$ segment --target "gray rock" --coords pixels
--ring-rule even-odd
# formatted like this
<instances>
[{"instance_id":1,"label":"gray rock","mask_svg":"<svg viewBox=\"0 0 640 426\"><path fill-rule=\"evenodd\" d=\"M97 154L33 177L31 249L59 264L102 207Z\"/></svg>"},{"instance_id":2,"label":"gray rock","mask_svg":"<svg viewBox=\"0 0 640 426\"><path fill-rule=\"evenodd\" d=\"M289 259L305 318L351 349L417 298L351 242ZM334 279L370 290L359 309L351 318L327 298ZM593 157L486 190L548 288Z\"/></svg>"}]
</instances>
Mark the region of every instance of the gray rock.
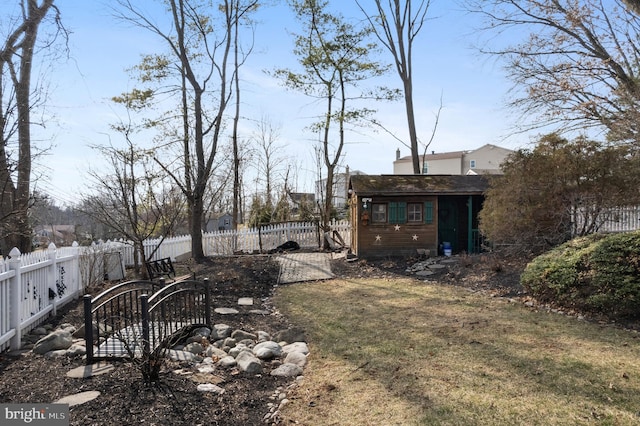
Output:
<instances>
[{"instance_id":1,"label":"gray rock","mask_svg":"<svg viewBox=\"0 0 640 426\"><path fill-rule=\"evenodd\" d=\"M67 349L72 345L73 341L72 337L70 332L63 330L57 330L44 337L37 341L33 349L33 352L42 355L48 352L56 350Z\"/></svg>"},{"instance_id":2,"label":"gray rock","mask_svg":"<svg viewBox=\"0 0 640 426\"><path fill-rule=\"evenodd\" d=\"M231 336L232 330L232 329L229 325L223 324L216 324L213 326L213 330L211 330L210 340L217 340L224 339Z\"/></svg>"},{"instance_id":3,"label":"gray rock","mask_svg":"<svg viewBox=\"0 0 640 426\"><path fill-rule=\"evenodd\" d=\"M280 366L272 371L271 374L272 376L289 377L295 377L301 375L303 371L302 367L298 366L299 365L285 363Z\"/></svg>"},{"instance_id":4,"label":"gray rock","mask_svg":"<svg viewBox=\"0 0 640 426\"><path fill-rule=\"evenodd\" d=\"M76 344L71 344L73 345L66 350L66 355L70 357L82 356L86 354L86 347L82 345Z\"/></svg>"},{"instance_id":5,"label":"gray rock","mask_svg":"<svg viewBox=\"0 0 640 426\"><path fill-rule=\"evenodd\" d=\"M221 307L219 308L215 308L214 311L215 312L222 315L228 315L240 313L239 312L237 309Z\"/></svg>"},{"instance_id":6,"label":"gray rock","mask_svg":"<svg viewBox=\"0 0 640 426\"><path fill-rule=\"evenodd\" d=\"M175 361L200 362L202 361L202 357L190 352L173 350L169 350L166 355L170 360Z\"/></svg>"},{"instance_id":7,"label":"gray rock","mask_svg":"<svg viewBox=\"0 0 640 426\"><path fill-rule=\"evenodd\" d=\"M58 329L67 331L71 334L72 334L78 329L72 324L68 323L64 323L59 326Z\"/></svg>"},{"instance_id":8,"label":"gray rock","mask_svg":"<svg viewBox=\"0 0 640 426\"><path fill-rule=\"evenodd\" d=\"M228 355L218 360L218 365L222 367L232 367L236 365L237 364L236 359L232 356Z\"/></svg>"},{"instance_id":9,"label":"gray rock","mask_svg":"<svg viewBox=\"0 0 640 426\"><path fill-rule=\"evenodd\" d=\"M80 405L93 400L97 398L97 397L101 395L101 391L85 391L87 392L82 392L64 397L54 402L56 404L67 404L71 407L78 405Z\"/></svg>"},{"instance_id":10,"label":"gray rock","mask_svg":"<svg viewBox=\"0 0 640 426\"><path fill-rule=\"evenodd\" d=\"M205 383L197 385L197 390L201 392L209 392L214 393L219 395L224 393L224 389L216 385L209 383Z\"/></svg>"},{"instance_id":11,"label":"gray rock","mask_svg":"<svg viewBox=\"0 0 640 426\"><path fill-rule=\"evenodd\" d=\"M273 336L273 340L279 342L284 342L288 343L297 342L306 342L306 337L305 333L303 329L297 327L293 327L288 329L279 331Z\"/></svg>"},{"instance_id":12,"label":"gray rock","mask_svg":"<svg viewBox=\"0 0 640 426\"><path fill-rule=\"evenodd\" d=\"M228 351L228 354L234 357L234 358L238 356L240 352L246 351L252 353L251 349L246 346L246 345L239 343Z\"/></svg>"},{"instance_id":13,"label":"gray rock","mask_svg":"<svg viewBox=\"0 0 640 426\"><path fill-rule=\"evenodd\" d=\"M67 352L67 351L62 349L60 350L54 350L47 352L44 354L44 358L49 359L54 359L66 356Z\"/></svg>"},{"instance_id":14,"label":"gray rock","mask_svg":"<svg viewBox=\"0 0 640 426\"><path fill-rule=\"evenodd\" d=\"M237 345L237 340L233 338L229 337L225 339L224 338L223 347L228 347L232 348Z\"/></svg>"},{"instance_id":15,"label":"gray rock","mask_svg":"<svg viewBox=\"0 0 640 426\"><path fill-rule=\"evenodd\" d=\"M105 335L113 333L113 328L111 326L104 324L100 324L99 328L96 323L93 323L93 334L94 336L98 335L98 330L100 335ZM85 338L85 328L83 324L81 327L80 327L72 333L73 337L78 338Z\"/></svg>"},{"instance_id":16,"label":"gray rock","mask_svg":"<svg viewBox=\"0 0 640 426\"><path fill-rule=\"evenodd\" d=\"M226 352L212 345L209 345L206 349L204 353L206 357L214 357L214 356L219 359L220 359L228 355Z\"/></svg>"},{"instance_id":17,"label":"gray rock","mask_svg":"<svg viewBox=\"0 0 640 426\"><path fill-rule=\"evenodd\" d=\"M257 358L265 360L279 357L282 353L282 347L277 343L273 341L265 341L267 342L258 343L253 349L253 353Z\"/></svg>"},{"instance_id":18,"label":"gray rock","mask_svg":"<svg viewBox=\"0 0 640 426\"><path fill-rule=\"evenodd\" d=\"M199 354L203 353L205 349L202 345L202 344L194 342L195 343L190 343L184 347L184 351L190 352L194 354Z\"/></svg>"},{"instance_id":19,"label":"gray rock","mask_svg":"<svg viewBox=\"0 0 640 426\"><path fill-rule=\"evenodd\" d=\"M244 340L240 340L237 344L241 345L240 344L245 346L249 348L253 348L255 345L255 341L251 339L242 339Z\"/></svg>"},{"instance_id":20,"label":"gray rock","mask_svg":"<svg viewBox=\"0 0 640 426\"><path fill-rule=\"evenodd\" d=\"M241 371L246 372L250 374L258 374L262 373L263 368L261 363L259 359L254 356L251 352L245 351L241 351L236 358L237 365Z\"/></svg>"},{"instance_id":21,"label":"gray rock","mask_svg":"<svg viewBox=\"0 0 640 426\"><path fill-rule=\"evenodd\" d=\"M288 354L292 352L299 352L305 354L305 355L309 353L308 345L304 342L295 342L290 344L283 346L282 351L283 349L283 353Z\"/></svg>"},{"instance_id":22,"label":"gray rock","mask_svg":"<svg viewBox=\"0 0 640 426\"><path fill-rule=\"evenodd\" d=\"M237 329L231 335L231 337L237 341L248 339L255 341L257 340L257 335L252 333L247 332L243 330Z\"/></svg>"},{"instance_id":23,"label":"gray rock","mask_svg":"<svg viewBox=\"0 0 640 426\"><path fill-rule=\"evenodd\" d=\"M49 332L43 327L37 327L39 328L35 328L32 332L32 334L37 335L42 335L42 336L47 334Z\"/></svg>"},{"instance_id":24,"label":"gray rock","mask_svg":"<svg viewBox=\"0 0 640 426\"><path fill-rule=\"evenodd\" d=\"M284 361L285 364L294 364L303 367L306 365L307 361L307 356L301 352L294 351L288 353Z\"/></svg>"},{"instance_id":25,"label":"gray rock","mask_svg":"<svg viewBox=\"0 0 640 426\"><path fill-rule=\"evenodd\" d=\"M258 342L265 342L271 340L270 334L264 331L258 331L257 334L258 338Z\"/></svg>"}]
</instances>

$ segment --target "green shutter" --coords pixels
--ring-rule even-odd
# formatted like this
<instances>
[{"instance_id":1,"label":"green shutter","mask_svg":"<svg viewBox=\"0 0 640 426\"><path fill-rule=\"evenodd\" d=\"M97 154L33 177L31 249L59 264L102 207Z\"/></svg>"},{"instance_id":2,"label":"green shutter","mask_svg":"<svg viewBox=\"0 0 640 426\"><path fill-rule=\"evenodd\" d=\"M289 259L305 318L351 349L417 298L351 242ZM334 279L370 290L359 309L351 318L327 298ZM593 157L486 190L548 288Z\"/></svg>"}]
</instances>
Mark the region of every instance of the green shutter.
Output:
<instances>
[{"instance_id":1,"label":"green shutter","mask_svg":"<svg viewBox=\"0 0 640 426\"><path fill-rule=\"evenodd\" d=\"M407 219L407 203L405 202L398 202L398 208L397 223L403 224L406 223Z\"/></svg>"},{"instance_id":2,"label":"green shutter","mask_svg":"<svg viewBox=\"0 0 640 426\"><path fill-rule=\"evenodd\" d=\"M396 223L397 211L397 203L395 202L390 202L388 205L388 219L389 223Z\"/></svg>"},{"instance_id":3,"label":"green shutter","mask_svg":"<svg viewBox=\"0 0 640 426\"><path fill-rule=\"evenodd\" d=\"M424 219L425 223L429 224L433 223L433 202L431 201L426 201L424 204Z\"/></svg>"},{"instance_id":4,"label":"green shutter","mask_svg":"<svg viewBox=\"0 0 640 426\"><path fill-rule=\"evenodd\" d=\"M407 207L406 202L391 202L388 204L389 208L389 223L397 224L401 224L406 223L406 209Z\"/></svg>"}]
</instances>

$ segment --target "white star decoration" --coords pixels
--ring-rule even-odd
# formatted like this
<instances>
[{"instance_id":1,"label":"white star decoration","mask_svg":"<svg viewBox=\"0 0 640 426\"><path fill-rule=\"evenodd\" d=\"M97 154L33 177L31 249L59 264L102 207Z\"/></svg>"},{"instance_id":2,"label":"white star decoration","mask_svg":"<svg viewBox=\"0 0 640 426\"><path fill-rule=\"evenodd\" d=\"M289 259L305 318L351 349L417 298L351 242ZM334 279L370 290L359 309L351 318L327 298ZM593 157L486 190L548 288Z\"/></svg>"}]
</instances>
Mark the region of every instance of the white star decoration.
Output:
<instances>
[{"instance_id":1,"label":"white star decoration","mask_svg":"<svg viewBox=\"0 0 640 426\"><path fill-rule=\"evenodd\" d=\"M399 225L395 225L395 231L399 231L400 230L400 226Z\"/></svg>"},{"instance_id":2,"label":"white star decoration","mask_svg":"<svg viewBox=\"0 0 640 426\"><path fill-rule=\"evenodd\" d=\"M416 241L418 240L418 235L416 234L415 233L412 237L413 240Z\"/></svg>"},{"instance_id":3,"label":"white star decoration","mask_svg":"<svg viewBox=\"0 0 640 426\"><path fill-rule=\"evenodd\" d=\"M375 239L377 240L375 241L381 241L381 237L380 235L376 235Z\"/></svg>"}]
</instances>

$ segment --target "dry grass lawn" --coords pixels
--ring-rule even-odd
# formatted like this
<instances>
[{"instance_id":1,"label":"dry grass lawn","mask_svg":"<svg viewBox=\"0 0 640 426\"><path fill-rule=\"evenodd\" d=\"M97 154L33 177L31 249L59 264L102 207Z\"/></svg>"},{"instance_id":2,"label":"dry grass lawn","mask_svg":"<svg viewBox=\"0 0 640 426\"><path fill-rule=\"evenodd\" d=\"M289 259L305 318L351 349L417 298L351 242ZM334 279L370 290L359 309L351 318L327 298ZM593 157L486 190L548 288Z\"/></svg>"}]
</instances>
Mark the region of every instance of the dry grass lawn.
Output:
<instances>
[{"instance_id":1,"label":"dry grass lawn","mask_svg":"<svg viewBox=\"0 0 640 426\"><path fill-rule=\"evenodd\" d=\"M339 280L283 286L278 289L274 298L275 305L291 322L306 328L311 352L303 383L289 395L291 402L282 410L283 424L357 426L374 425L640 425L640 341L637 333L547 312L538 312L521 304L456 287L425 283L411 278Z\"/></svg>"}]
</instances>

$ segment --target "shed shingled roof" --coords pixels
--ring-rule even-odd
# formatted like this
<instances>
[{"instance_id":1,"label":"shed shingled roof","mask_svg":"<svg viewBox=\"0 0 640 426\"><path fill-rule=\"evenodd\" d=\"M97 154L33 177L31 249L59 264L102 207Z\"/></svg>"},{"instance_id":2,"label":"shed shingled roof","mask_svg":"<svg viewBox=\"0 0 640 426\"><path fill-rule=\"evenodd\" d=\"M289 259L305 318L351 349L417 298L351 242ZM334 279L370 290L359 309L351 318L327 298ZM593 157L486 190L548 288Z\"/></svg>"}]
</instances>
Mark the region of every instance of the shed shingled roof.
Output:
<instances>
[{"instance_id":1,"label":"shed shingled roof","mask_svg":"<svg viewBox=\"0 0 640 426\"><path fill-rule=\"evenodd\" d=\"M454 194L463 195L483 194L488 188L488 177L480 175L475 176L459 175L359 175L351 177L350 187L357 196L382 195L397 195L401 194L420 195Z\"/></svg>"}]
</instances>

